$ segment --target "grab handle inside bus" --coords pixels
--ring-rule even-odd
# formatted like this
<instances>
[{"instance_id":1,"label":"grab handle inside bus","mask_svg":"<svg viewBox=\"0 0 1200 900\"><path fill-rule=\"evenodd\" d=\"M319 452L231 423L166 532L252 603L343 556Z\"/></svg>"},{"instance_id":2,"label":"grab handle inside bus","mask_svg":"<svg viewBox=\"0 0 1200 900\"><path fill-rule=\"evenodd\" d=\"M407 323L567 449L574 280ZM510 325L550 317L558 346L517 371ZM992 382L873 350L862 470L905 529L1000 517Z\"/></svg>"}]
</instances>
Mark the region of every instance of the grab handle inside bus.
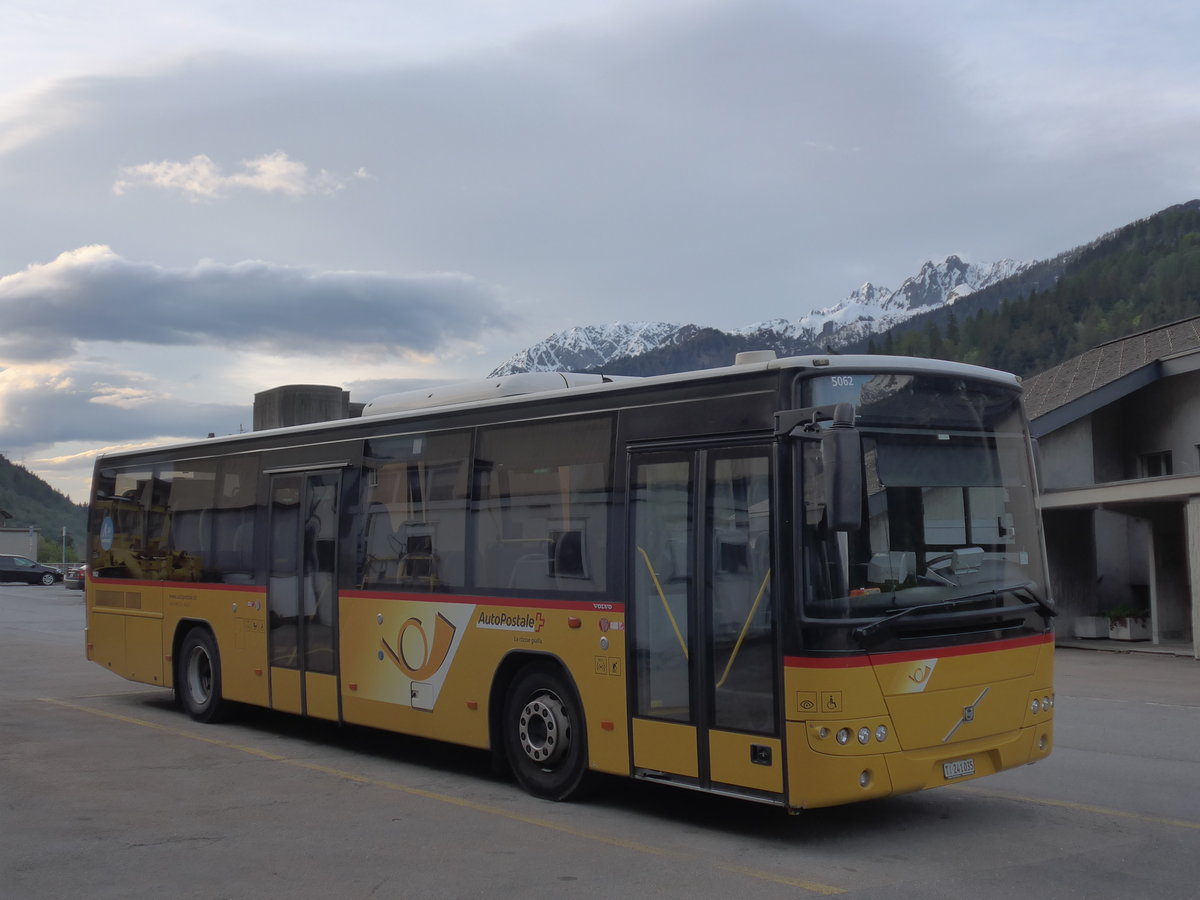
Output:
<instances>
[{"instance_id":1,"label":"grab handle inside bus","mask_svg":"<svg viewBox=\"0 0 1200 900\"><path fill-rule=\"evenodd\" d=\"M679 642L684 658L688 659L688 651L687 644L676 619L671 609L663 589L646 550L639 546L636 548L642 557L669 621Z\"/></svg>"},{"instance_id":2,"label":"grab handle inside bus","mask_svg":"<svg viewBox=\"0 0 1200 900\"><path fill-rule=\"evenodd\" d=\"M722 688L728 678L750 626L768 586L771 572L768 568L754 601L747 615L721 677L716 684L716 688Z\"/></svg>"}]
</instances>

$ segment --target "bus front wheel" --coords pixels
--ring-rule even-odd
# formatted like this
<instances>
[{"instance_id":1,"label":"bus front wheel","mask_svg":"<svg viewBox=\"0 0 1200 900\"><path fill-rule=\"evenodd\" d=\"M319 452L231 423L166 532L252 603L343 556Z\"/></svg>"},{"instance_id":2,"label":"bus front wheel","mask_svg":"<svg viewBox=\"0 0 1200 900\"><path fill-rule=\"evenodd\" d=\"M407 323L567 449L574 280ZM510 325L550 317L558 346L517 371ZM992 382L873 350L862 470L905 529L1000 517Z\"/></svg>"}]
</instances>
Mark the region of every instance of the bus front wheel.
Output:
<instances>
[{"instance_id":1,"label":"bus front wheel","mask_svg":"<svg viewBox=\"0 0 1200 900\"><path fill-rule=\"evenodd\" d=\"M509 689L504 706L503 741L505 755L518 782L528 793L543 799L558 801L570 799L582 793L587 771L586 733L583 722L582 706L572 686L556 667L544 663L528 666L518 674Z\"/></svg>"},{"instance_id":2,"label":"bus front wheel","mask_svg":"<svg viewBox=\"0 0 1200 900\"><path fill-rule=\"evenodd\" d=\"M226 705L221 698L221 677L219 656L215 640L207 628L197 626L192 628L185 637L180 647L175 685L177 698L190 717L196 721L209 723L218 721L223 715Z\"/></svg>"}]
</instances>

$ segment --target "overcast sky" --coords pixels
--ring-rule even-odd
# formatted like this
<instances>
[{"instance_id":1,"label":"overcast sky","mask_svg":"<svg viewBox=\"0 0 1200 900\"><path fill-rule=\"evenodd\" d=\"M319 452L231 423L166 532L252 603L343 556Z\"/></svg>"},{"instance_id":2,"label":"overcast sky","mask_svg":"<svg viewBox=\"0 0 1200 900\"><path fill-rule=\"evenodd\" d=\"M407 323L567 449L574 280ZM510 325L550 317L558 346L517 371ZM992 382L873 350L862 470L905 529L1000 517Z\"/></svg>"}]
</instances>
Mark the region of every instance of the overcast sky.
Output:
<instances>
[{"instance_id":1,"label":"overcast sky","mask_svg":"<svg viewBox=\"0 0 1200 900\"><path fill-rule=\"evenodd\" d=\"M955 253L972 262L1044 259L1200 192L1200 4L1164 0L1060 2L717 0L342 0L338 3L126 0L4 0L0 19L0 451L81 501L97 450L249 429L253 393L288 382L347 386L355 400L433 380L478 378L530 343L573 325L653 319L733 328L835 304L865 281L894 288L923 263Z\"/></svg>"}]
</instances>

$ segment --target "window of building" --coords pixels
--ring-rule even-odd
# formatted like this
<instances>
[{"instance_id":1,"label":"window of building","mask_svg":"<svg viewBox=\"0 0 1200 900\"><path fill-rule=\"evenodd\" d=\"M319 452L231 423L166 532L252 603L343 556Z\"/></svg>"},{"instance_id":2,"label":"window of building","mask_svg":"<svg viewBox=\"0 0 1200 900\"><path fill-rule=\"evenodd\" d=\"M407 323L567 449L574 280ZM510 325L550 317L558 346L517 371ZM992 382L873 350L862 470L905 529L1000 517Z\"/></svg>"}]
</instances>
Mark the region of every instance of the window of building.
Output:
<instances>
[{"instance_id":1,"label":"window of building","mask_svg":"<svg viewBox=\"0 0 1200 900\"><path fill-rule=\"evenodd\" d=\"M1139 455L1139 476L1143 478L1149 478L1173 475L1171 451L1158 451Z\"/></svg>"}]
</instances>

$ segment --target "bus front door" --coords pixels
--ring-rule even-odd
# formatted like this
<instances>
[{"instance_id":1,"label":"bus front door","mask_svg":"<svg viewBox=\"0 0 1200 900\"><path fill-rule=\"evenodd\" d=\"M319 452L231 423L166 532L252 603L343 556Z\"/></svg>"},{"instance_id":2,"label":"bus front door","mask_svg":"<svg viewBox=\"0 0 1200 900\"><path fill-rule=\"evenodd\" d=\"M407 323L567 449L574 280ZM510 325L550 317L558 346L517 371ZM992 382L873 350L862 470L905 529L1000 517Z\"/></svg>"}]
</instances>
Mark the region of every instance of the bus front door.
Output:
<instances>
[{"instance_id":1,"label":"bus front door","mask_svg":"<svg viewBox=\"0 0 1200 900\"><path fill-rule=\"evenodd\" d=\"M339 717L336 671L336 631L338 507L340 472L336 470L279 473L271 475L269 574L267 598L268 638L272 708L336 721Z\"/></svg>"},{"instance_id":2,"label":"bus front door","mask_svg":"<svg viewBox=\"0 0 1200 900\"><path fill-rule=\"evenodd\" d=\"M771 451L768 444L736 447L637 452L630 456L629 641L633 699L632 740L636 776L686 783L717 792L781 796L784 786L778 683L779 652L772 585Z\"/></svg>"}]
</instances>

